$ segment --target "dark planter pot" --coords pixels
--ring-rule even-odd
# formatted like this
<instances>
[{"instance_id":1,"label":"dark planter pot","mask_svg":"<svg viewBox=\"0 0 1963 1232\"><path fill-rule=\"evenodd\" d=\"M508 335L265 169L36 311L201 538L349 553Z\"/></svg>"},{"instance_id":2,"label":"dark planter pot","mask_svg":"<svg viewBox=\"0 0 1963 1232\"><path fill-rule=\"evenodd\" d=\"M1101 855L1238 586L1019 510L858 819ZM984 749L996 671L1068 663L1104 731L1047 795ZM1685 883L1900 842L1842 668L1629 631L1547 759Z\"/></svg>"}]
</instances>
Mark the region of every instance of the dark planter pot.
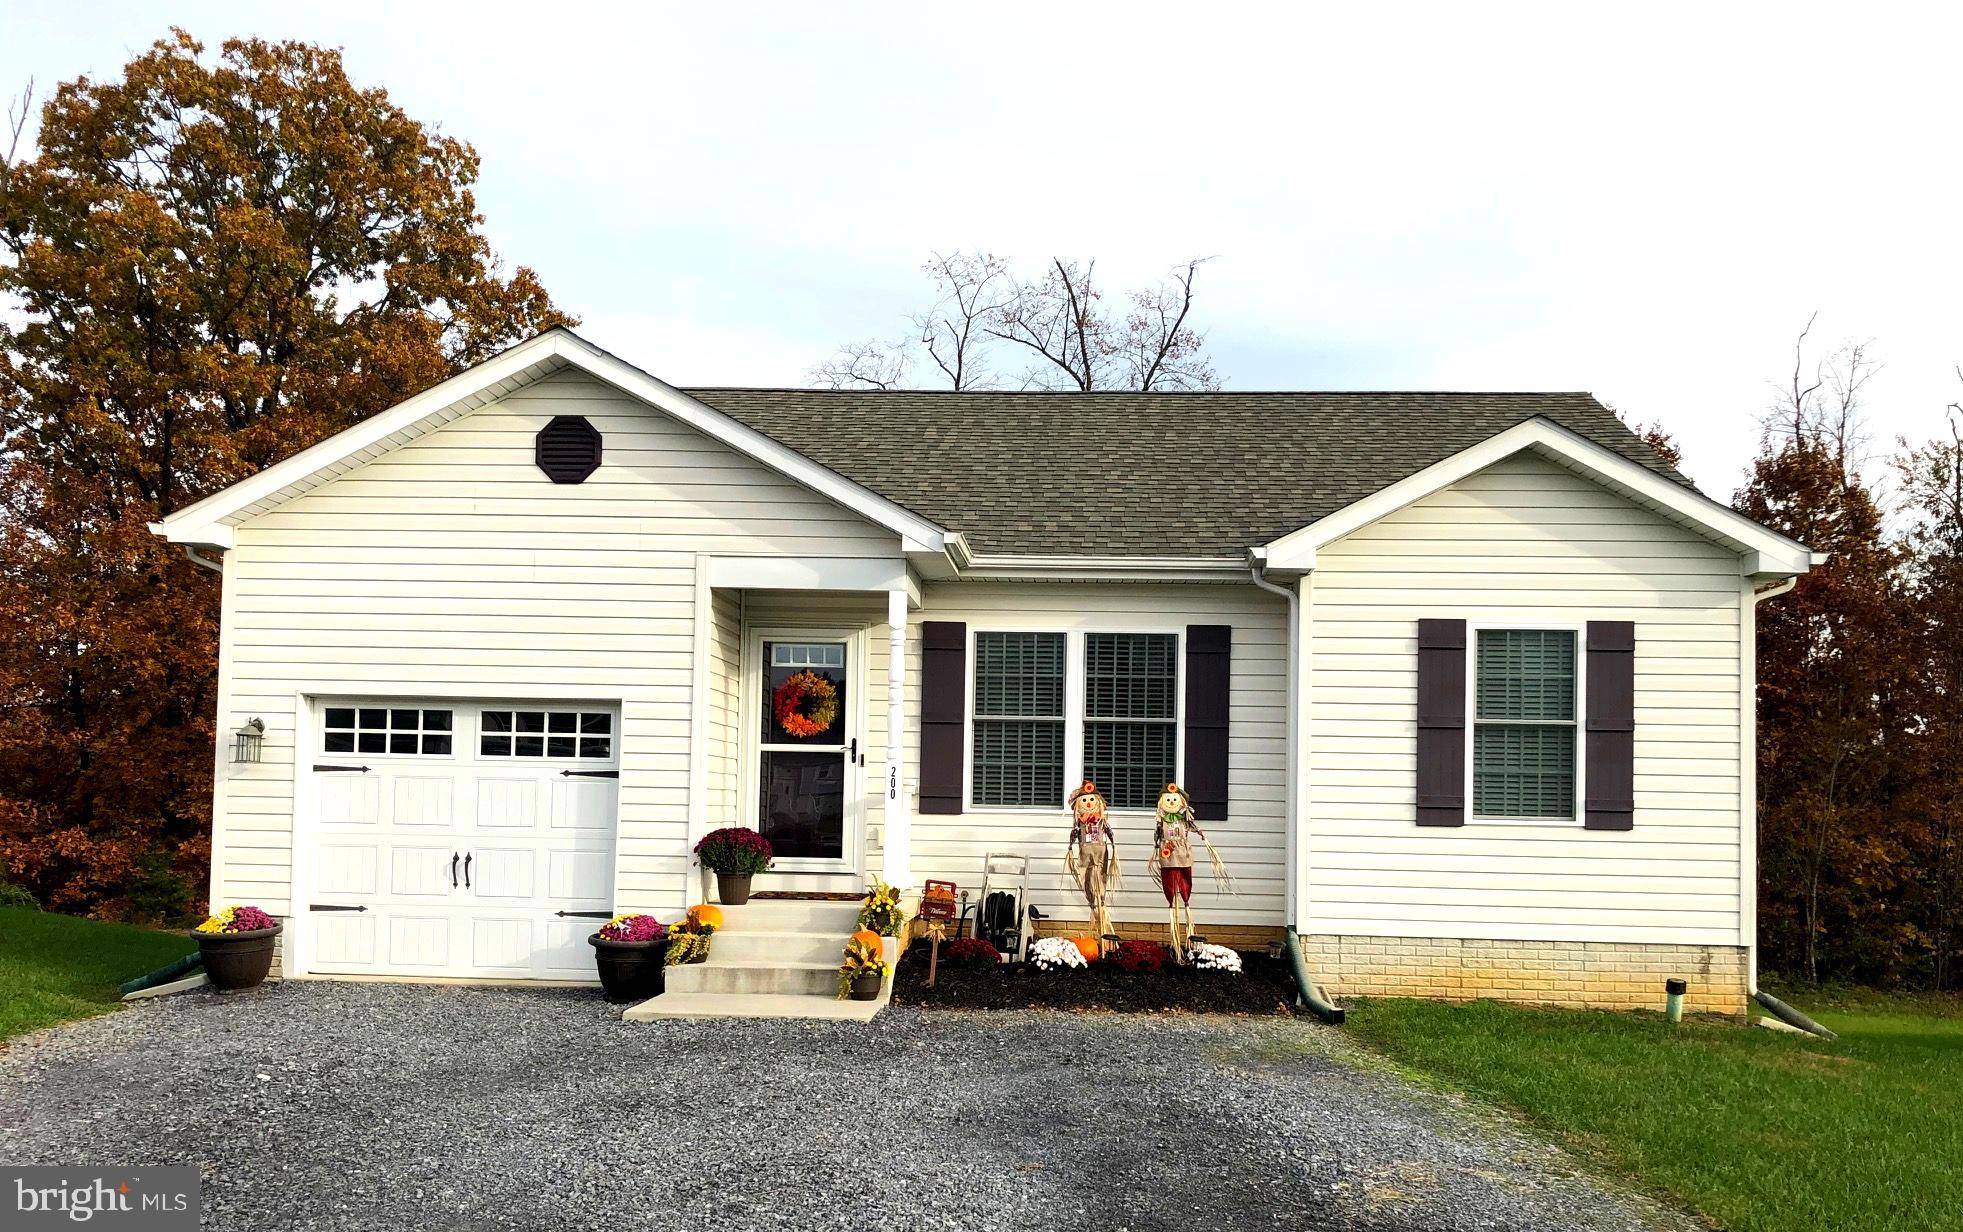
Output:
<instances>
[{"instance_id":1,"label":"dark planter pot","mask_svg":"<svg viewBox=\"0 0 1963 1232\"><path fill-rule=\"evenodd\" d=\"M724 905L743 905L750 899L753 874L740 874L717 872L718 897Z\"/></svg>"},{"instance_id":2,"label":"dark planter pot","mask_svg":"<svg viewBox=\"0 0 1963 1232\"><path fill-rule=\"evenodd\" d=\"M850 984L850 999L857 1001L869 1001L877 999L883 977L877 974L868 973L853 977Z\"/></svg>"},{"instance_id":3,"label":"dark planter pot","mask_svg":"<svg viewBox=\"0 0 1963 1232\"><path fill-rule=\"evenodd\" d=\"M274 955L275 939L284 928L281 924L272 928L233 933L191 933L198 945L206 974L211 986L224 991L237 991L256 987L268 977Z\"/></svg>"},{"instance_id":4,"label":"dark planter pot","mask_svg":"<svg viewBox=\"0 0 1963 1232\"><path fill-rule=\"evenodd\" d=\"M642 1001L661 994L665 987L665 954L668 941L622 942L608 940L595 933L588 938L596 953L596 963L601 985L608 1000L613 1002Z\"/></svg>"}]
</instances>

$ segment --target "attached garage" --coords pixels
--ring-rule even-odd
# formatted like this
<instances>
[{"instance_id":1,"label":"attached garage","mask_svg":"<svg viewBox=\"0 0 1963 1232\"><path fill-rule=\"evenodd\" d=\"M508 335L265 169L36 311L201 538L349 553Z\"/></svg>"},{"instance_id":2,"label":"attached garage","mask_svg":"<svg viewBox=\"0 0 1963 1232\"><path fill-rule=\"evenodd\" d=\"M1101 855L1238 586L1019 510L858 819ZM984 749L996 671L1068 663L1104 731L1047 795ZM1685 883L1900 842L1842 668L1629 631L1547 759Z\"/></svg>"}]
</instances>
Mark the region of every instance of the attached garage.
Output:
<instances>
[{"instance_id":1,"label":"attached garage","mask_svg":"<svg viewBox=\"0 0 1963 1232\"><path fill-rule=\"evenodd\" d=\"M486 702L393 698L347 698L316 701L313 748L301 770L314 806L299 845L305 932L301 962L307 974L426 976L590 981L594 964L584 938L611 913L618 797L619 711L615 704Z\"/></svg>"}]
</instances>

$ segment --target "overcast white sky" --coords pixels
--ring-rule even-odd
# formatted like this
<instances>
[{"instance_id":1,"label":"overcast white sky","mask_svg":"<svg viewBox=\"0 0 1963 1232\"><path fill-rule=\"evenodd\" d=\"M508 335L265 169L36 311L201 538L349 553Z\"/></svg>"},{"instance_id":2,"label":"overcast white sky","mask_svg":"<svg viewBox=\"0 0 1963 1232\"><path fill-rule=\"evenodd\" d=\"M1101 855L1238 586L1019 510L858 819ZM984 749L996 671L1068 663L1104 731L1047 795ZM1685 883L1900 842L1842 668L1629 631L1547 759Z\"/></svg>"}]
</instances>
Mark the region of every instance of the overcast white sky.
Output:
<instances>
[{"instance_id":1,"label":"overcast white sky","mask_svg":"<svg viewBox=\"0 0 1963 1232\"><path fill-rule=\"evenodd\" d=\"M1956 6L1237 6L1056 3L687 6L141 3L11 0L0 13L0 86L110 74L176 20L210 43L245 33L339 44L358 83L384 85L413 116L476 144L485 165L479 196L493 242L509 262L532 265L592 339L674 382L795 384L840 341L891 332L926 296L918 264L935 247L984 246L1033 268L1053 254L1097 259L1114 281L1147 280L1187 255L1217 254L1202 276L1201 319L1229 388L1589 389L1637 420L1660 420L1685 443L1688 470L1713 494L1729 497L1756 440L1755 418L1809 313L1822 340L1871 339L1887 367L1870 388L1875 439L1937 432L1963 352Z\"/></svg>"}]
</instances>

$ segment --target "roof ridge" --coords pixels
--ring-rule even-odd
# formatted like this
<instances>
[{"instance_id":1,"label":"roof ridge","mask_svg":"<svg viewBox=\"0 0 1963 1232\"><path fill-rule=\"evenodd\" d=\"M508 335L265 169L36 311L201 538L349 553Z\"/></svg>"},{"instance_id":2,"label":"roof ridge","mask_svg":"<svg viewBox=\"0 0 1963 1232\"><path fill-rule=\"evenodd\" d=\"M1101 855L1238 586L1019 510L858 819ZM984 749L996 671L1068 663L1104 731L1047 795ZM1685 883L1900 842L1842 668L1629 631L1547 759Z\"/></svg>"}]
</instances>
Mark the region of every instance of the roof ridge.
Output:
<instances>
[{"instance_id":1,"label":"roof ridge","mask_svg":"<svg viewBox=\"0 0 1963 1232\"><path fill-rule=\"evenodd\" d=\"M1190 391L1074 390L992 390L902 389L834 389L788 386L709 385L677 385L690 393L773 393L870 396L919 395L938 396L1009 396L1050 398L1155 397L1180 398L1245 397L1379 397L1390 396L1459 397L1580 397L1600 401L1590 390L1444 390L1422 389L1278 389Z\"/></svg>"}]
</instances>

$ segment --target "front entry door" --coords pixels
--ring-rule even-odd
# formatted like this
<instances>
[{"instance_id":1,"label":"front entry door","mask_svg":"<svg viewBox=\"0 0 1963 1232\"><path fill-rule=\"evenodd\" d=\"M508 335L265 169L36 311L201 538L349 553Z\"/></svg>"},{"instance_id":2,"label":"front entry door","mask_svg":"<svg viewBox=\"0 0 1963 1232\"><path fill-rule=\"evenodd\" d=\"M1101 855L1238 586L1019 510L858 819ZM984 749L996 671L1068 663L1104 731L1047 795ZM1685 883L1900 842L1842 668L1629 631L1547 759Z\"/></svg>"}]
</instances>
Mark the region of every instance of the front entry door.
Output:
<instances>
[{"instance_id":1,"label":"front entry door","mask_svg":"<svg viewBox=\"0 0 1963 1232\"><path fill-rule=\"evenodd\" d=\"M758 765L757 828L771 842L778 869L788 872L856 872L859 863L857 768L859 746L852 642L848 639L764 637L760 646L761 728Z\"/></svg>"}]
</instances>

